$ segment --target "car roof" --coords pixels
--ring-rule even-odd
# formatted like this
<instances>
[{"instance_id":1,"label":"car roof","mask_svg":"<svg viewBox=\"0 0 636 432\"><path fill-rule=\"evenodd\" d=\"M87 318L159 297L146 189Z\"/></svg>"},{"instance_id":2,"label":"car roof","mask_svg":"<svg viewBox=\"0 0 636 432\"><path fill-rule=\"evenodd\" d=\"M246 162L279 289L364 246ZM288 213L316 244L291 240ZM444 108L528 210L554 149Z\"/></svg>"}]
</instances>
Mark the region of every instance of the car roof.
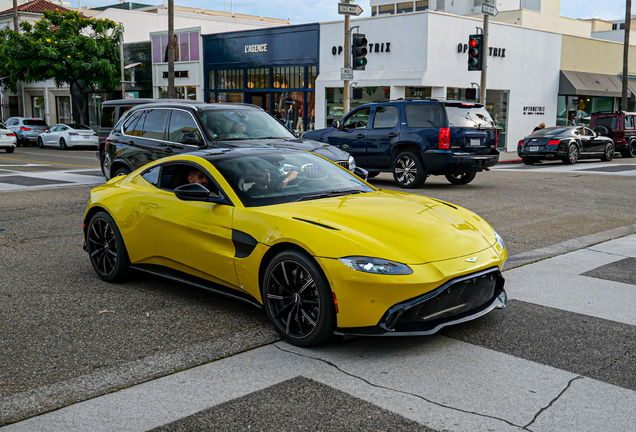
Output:
<instances>
[{"instance_id":1,"label":"car roof","mask_svg":"<svg viewBox=\"0 0 636 432\"><path fill-rule=\"evenodd\" d=\"M185 102L194 104L205 103L200 101L180 99L168 99L146 98L138 98L134 99L116 99L104 101L101 106L118 105L136 105L152 103L159 102L166 102L181 103Z\"/></svg>"},{"instance_id":2,"label":"car roof","mask_svg":"<svg viewBox=\"0 0 636 432\"><path fill-rule=\"evenodd\" d=\"M262 108L256 105L239 103L207 103L196 101L188 101L180 100L178 101L165 102L165 101L144 104L134 108L136 109L165 108L186 107L198 110L221 110L225 111L229 110L248 109L264 111Z\"/></svg>"},{"instance_id":3,"label":"car roof","mask_svg":"<svg viewBox=\"0 0 636 432\"><path fill-rule=\"evenodd\" d=\"M479 108L484 107L481 103L473 101L453 100L451 99L433 98L418 99L404 98L393 99L393 100L377 102L372 102L361 105L357 107L364 106L370 106L390 104L414 104L412 103L421 104L431 104L454 105L472 105Z\"/></svg>"},{"instance_id":4,"label":"car roof","mask_svg":"<svg viewBox=\"0 0 636 432\"><path fill-rule=\"evenodd\" d=\"M219 147L221 148L215 148L205 149L189 153L184 153L183 156L195 156L200 157L210 162L212 162L230 157L243 156L251 156L276 153L302 153L307 154L308 152L302 150L290 148L268 147L239 147L225 148Z\"/></svg>"}]
</instances>

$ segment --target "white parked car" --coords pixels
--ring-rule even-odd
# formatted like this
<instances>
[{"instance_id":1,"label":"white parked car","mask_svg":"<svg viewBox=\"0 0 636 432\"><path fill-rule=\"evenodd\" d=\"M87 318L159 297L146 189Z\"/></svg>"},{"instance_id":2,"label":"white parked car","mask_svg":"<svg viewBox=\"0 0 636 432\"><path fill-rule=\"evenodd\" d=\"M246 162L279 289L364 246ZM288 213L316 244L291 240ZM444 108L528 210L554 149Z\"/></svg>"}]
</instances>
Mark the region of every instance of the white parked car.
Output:
<instances>
[{"instance_id":1,"label":"white parked car","mask_svg":"<svg viewBox=\"0 0 636 432\"><path fill-rule=\"evenodd\" d=\"M16 145L16 135L13 131L8 129L4 124L0 123L0 149L4 149L8 153L13 153L15 149Z\"/></svg>"},{"instance_id":2,"label":"white parked car","mask_svg":"<svg viewBox=\"0 0 636 432\"><path fill-rule=\"evenodd\" d=\"M69 147L78 146L98 146L98 137L96 132L86 125L76 124L69 125L63 124L56 124L47 132L42 133L38 136L37 143L38 147L42 148L46 146L55 146L65 150Z\"/></svg>"}]
</instances>

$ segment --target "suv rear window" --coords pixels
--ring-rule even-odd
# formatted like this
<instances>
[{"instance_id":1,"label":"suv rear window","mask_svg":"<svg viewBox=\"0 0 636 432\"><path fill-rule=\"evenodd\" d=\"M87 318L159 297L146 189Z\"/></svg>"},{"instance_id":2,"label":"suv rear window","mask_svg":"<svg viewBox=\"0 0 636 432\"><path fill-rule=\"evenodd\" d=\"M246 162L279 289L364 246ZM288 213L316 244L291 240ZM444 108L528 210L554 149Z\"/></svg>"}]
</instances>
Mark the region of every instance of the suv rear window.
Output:
<instances>
[{"instance_id":1,"label":"suv rear window","mask_svg":"<svg viewBox=\"0 0 636 432\"><path fill-rule=\"evenodd\" d=\"M478 107L470 104L462 105L458 104L456 105L446 105L446 109L450 125L453 127L468 127L472 128L485 127L494 127L494 123L488 111L483 107Z\"/></svg>"},{"instance_id":2,"label":"suv rear window","mask_svg":"<svg viewBox=\"0 0 636 432\"><path fill-rule=\"evenodd\" d=\"M101 127L110 128L112 128L114 123L114 118L116 106L107 106L103 107L101 119Z\"/></svg>"},{"instance_id":3,"label":"suv rear window","mask_svg":"<svg viewBox=\"0 0 636 432\"><path fill-rule=\"evenodd\" d=\"M600 126L598 125L604 126L612 130L616 128L617 121L617 117L613 116L611 117L597 117L596 120L596 126Z\"/></svg>"},{"instance_id":4,"label":"suv rear window","mask_svg":"<svg viewBox=\"0 0 636 432\"><path fill-rule=\"evenodd\" d=\"M412 128L423 127L438 127L441 122L439 106L436 104L408 104L406 107L406 113L407 125Z\"/></svg>"},{"instance_id":5,"label":"suv rear window","mask_svg":"<svg viewBox=\"0 0 636 432\"><path fill-rule=\"evenodd\" d=\"M45 121L41 120L24 120L23 123L28 126L42 126L46 127L47 125Z\"/></svg>"}]
</instances>

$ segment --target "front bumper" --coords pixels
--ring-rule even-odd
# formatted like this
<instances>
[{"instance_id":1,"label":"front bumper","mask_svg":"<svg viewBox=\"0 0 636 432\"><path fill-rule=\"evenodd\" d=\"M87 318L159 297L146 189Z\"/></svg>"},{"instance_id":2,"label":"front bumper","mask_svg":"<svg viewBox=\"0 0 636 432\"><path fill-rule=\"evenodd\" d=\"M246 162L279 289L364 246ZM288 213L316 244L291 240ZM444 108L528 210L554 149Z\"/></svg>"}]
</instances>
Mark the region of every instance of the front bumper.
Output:
<instances>
[{"instance_id":1,"label":"front bumper","mask_svg":"<svg viewBox=\"0 0 636 432\"><path fill-rule=\"evenodd\" d=\"M462 323L476 319L485 315L493 310L507 307L507 297L504 288L504 279L497 267L451 280L435 290L410 300L395 305L388 309L377 326L354 328L338 328L335 333L340 335L355 336L381 336L430 335L436 333L444 327Z\"/></svg>"},{"instance_id":2,"label":"front bumper","mask_svg":"<svg viewBox=\"0 0 636 432\"><path fill-rule=\"evenodd\" d=\"M441 150L427 150L422 153L424 166L427 172L434 175L447 174L457 174L467 172L479 172L497 164L499 159L499 152L495 150L487 154L477 154L457 151Z\"/></svg>"}]
</instances>

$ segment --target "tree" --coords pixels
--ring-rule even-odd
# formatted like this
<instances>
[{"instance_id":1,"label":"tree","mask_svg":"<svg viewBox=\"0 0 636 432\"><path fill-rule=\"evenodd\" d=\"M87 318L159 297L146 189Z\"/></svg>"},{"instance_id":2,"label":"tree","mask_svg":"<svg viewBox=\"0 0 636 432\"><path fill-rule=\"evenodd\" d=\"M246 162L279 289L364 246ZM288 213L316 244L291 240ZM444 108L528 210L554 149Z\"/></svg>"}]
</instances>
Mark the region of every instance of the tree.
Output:
<instances>
[{"instance_id":1,"label":"tree","mask_svg":"<svg viewBox=\"0 0 636 432\"><path fill-rule=\"evenodd\" d=\"M78 104L72 88L78 89L82 99L86 102L86 85L98 86L112 92L120 83L119 68L119 45L123 40L123 26L107 19L86 18L78 12L57 12L44 11L43 17L34 24L24 21L20 23L21 33L5 28L0 31L0 56L6 63L0 66L11 77L6 80L9 87L15 92L18 80L25 82L37 82L53 79L57 86L70 85L74 106L79 107L79 119L85 119L86 111L86 103Z\"/></svg>"},{"instance_id":2,"label":"tree","mask_svg":"<svg viewBox=\"0 0 636 432\"><path fill-rule=\"evenodd\" d=\"M627 93L628 91L628 76L629 44L631 21L631 0L626 0L626 10L624 32L625 30L624 41L623 68L622 86L622 90L621 111L627 111L628 107Z\"/></svg>"}]
</instances>

